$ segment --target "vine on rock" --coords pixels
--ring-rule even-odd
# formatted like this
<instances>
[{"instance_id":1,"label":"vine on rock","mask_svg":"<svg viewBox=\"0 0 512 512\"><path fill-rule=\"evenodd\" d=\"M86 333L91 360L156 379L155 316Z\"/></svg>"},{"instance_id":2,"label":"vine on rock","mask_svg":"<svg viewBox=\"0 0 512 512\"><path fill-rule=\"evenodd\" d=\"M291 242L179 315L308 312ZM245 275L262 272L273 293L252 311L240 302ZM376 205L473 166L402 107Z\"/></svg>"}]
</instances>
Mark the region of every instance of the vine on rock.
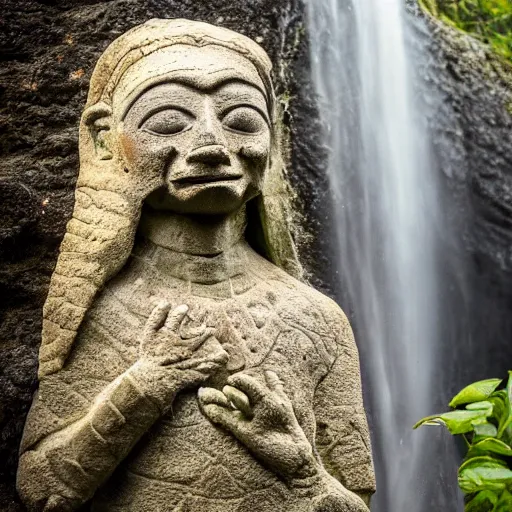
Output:
<instances>
[{"instance_id":1,"label":"vine on rock","mask_svg":"<svg viewBox=\"0 0 512 512\"><path fill-rule=\"evenodd\" d=\"M490 46L499 54L512 61L512 0L419 0L422 7L431 14L444 22L472 35Z\"/></svg>"}]
</instances>

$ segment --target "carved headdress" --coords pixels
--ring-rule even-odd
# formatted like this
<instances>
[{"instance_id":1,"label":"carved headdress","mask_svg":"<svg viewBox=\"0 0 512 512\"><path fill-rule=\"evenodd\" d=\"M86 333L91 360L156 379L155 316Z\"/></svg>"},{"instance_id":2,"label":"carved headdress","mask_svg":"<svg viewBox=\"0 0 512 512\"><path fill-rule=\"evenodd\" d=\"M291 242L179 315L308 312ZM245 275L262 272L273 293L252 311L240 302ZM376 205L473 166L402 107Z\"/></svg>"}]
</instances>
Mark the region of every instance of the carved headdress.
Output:
<instances>
[{"instance_id":1,"label":"carved headdress","mask_svg":"<svg viewBox=\"0 0 512 512\"><path fill-rule=\"evenodd\" d=\"M80 171L76 188L73 215L67 227L43 312L42 343L39 356L39 378L54 373L62 368L69 354L80 326L97 293L122 267L131 253L143 203L148 194L163 184L131 175L116 157L102 160L96 157L97 142L92 126L111 116L114 93L128 70L145 58L167 47L178 44L196 46L216 45L237 52L254 65L264 86L273 132L272 156L262 193L256 200L259 213L258 226L247 227L261 230L265 255L274 263L296 277L302 276L289 228L286 186L282 175L283 167L280 151L275 99L270 77L271 63L265 51L252 40L233 31L204 23L185 20L152 20L125 33L111 44L99 59L91 78L87 104L80 123Z\"/></svg>"}]
</instances>

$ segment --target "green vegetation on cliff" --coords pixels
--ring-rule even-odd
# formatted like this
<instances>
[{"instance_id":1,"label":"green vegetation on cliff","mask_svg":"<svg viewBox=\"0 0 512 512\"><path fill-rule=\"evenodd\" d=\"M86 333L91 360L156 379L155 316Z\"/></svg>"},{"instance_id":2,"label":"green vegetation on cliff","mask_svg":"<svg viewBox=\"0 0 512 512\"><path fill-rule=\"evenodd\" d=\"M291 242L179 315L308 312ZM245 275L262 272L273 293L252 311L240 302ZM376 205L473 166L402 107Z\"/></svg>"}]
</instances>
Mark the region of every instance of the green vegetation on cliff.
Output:
<instances>
[{"instance_id":1,"label":"green vegetation on cliff","mask_svg":"<svg viewBox=\"0 0 512 512\"><path fill-rule=\"evenodd\" d=\"M433 15L445 22L476 37L486 43L490 44L496 52L512 61L512 0L419 0L423 7Z\"/></svg>"}]
</instances>

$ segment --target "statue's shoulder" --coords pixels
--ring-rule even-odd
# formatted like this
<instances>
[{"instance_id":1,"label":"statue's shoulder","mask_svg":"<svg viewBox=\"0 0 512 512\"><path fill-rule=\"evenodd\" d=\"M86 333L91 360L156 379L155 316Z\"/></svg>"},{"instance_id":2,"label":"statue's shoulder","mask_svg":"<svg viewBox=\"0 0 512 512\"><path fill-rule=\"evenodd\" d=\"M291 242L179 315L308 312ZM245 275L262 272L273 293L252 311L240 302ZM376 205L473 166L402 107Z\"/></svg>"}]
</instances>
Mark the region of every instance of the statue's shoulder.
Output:
<instances>
[{"instance_id":1,"label":"statue's shoulder","mask_svg":"<svg viewBox=\"0 0 512 512\"><path fill-rule=\"evenodd\" d=\"M338 337L346 328L350 329L350 325L344 312L336 302L310 285L297 279L271 263L266 261L268 271L265 281L268 296L272 298L277 312L280 317L322 335Z\"/></svg>"},{"instance_id":2,"label":"statue's shoulder","mask_svg":"<svg viewBox=\"0 0 512 512\"><path fill-rule=\"evenodd\" d=\"M310 310L316 312L322 316L325 322L333 331L338 332L342 323L348 322L346 315L338 304L332 299L309 284L300 281L292 277L296 284L296 288L298 296L309 305Z\"/></svg>"}]
</instances>

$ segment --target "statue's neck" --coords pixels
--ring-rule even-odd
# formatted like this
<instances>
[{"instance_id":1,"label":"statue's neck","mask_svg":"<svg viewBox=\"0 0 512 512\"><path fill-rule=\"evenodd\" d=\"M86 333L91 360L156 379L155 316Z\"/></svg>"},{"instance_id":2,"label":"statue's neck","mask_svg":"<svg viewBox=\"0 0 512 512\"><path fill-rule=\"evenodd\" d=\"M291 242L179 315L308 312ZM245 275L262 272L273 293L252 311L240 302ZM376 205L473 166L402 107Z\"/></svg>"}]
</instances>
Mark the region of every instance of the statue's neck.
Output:
<instances>
[{"instance_id":1,"label":"statue's neck","mask_svg":"<svg viewBox=\"0 0 512 512\"><path fill-rule=\"evenodd\" d=\"M140 231L143 236L158 246L176 252L192 255L209 257L219 255L231 248L243 238L246 223L245 208L233 214L220 216L208 215L201 216L189 215L181 215L171 212L148 209L144 210L140 224Z\"/></svg>"},{"instance_id":2,"label":"statue's neck","mask_svg":"<svg viewBox=\"0 0 512 512\"><path fill-rule=\"evenodd\" d=\"M143 211L140 224L140 233L156 245L160 247L171 251L188 255L210 257L220 255L230 249L242 240L246 224L246 213L244 208L234 214L223 216L196 216L176 214L171 212L153 210L148 208Z\"/></svg>"},{"instance_id":3,"label":"statue's neck","mask_svg":"<svg viewBox=\"0 0 512 512\"><path fill-rule=\"evenodd\" d=\"M151 264L163 274L167 274L184 281L205 284L213 284L225 282L229 290L231 286L230 279L246 275L247 267L248 246L242 243L246 222L245 209L232 215L220 217L207 216L203 217L188 216L146 209L143 213L140 224L139 233L150 242Z\"/></svg>"}]
</instances>

